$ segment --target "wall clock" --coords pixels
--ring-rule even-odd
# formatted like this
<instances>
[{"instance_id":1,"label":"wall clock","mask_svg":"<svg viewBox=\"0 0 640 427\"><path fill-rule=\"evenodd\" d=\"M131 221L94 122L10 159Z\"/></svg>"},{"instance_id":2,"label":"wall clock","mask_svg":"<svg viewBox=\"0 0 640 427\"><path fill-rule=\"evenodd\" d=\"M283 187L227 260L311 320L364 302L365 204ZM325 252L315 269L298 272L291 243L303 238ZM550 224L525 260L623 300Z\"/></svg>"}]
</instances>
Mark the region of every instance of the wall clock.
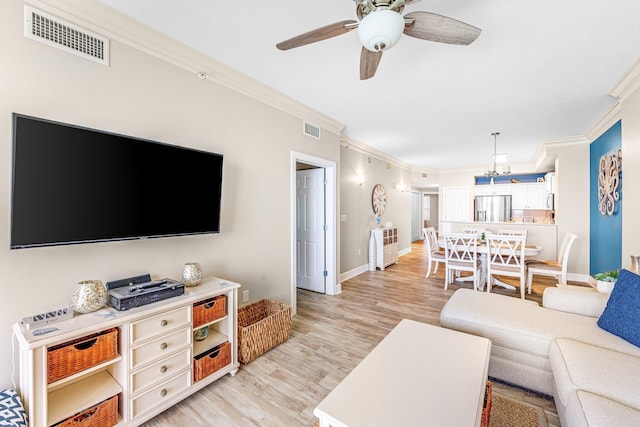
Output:
<instances>
[{"instance_id":1,"label":"wall clock","mask_svg":"<svg viewBox=\"0 0 640 427\"><path fill-rule=\"evenodd\" d=\"M378 184L374 186L372 193L372 207L374 212L377 216L381 216L384 212L386 206L387 198L386 192L382 184Z\"/></svg>"}]
</instances>

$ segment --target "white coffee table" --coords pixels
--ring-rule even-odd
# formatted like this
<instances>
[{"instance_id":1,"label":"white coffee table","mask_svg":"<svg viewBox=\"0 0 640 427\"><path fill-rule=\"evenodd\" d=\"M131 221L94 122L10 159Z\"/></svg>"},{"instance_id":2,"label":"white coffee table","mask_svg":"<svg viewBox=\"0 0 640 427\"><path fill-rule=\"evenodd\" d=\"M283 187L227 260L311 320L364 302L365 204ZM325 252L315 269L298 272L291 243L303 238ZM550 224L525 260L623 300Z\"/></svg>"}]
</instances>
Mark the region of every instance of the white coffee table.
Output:
<instances>
[{"instance_id":1,"label":"white coffee table","mask_svg":"<svg viewBox=\"0 0 640 427\"><path fill-rule=\"evenodd\" d=\"M401 321L315 409L314 414L319 418L321 427L334 426L338 427L413 426L479 426L481 421L491 344L488 339L405 319Z\"/></svg>"}]
</instances>

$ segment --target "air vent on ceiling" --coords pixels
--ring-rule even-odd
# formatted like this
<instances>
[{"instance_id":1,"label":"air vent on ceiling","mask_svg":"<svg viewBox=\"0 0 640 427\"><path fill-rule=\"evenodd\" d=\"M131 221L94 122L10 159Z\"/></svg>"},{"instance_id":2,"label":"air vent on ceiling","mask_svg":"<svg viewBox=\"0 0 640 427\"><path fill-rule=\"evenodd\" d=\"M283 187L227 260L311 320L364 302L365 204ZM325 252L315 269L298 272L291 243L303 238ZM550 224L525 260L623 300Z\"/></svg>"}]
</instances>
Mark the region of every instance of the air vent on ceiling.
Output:
<instances>
[{"instance_id":1,"label":"air vent on ceiling","mask_svg":"<svg viewBox=\"0 0 640 427\"><path fill-rule=\"evenodd\" d=\"M312 137L318 139L320 139L320 128L310 124L306 122L304 122L304 128L303 130L304 134Z\"/></svg>"},{"instance_id":2,"label":"air vent on ceiling","mask_svg":"<svg viewBox=\"0 0 640 427\"><path fill-rule=\"evenodd\" d=\"M24 33L25 37L33 39L68 52L100 63L109 66L109 39L105 37L95 34L65 21L59 18L52 16L29 6L25 5L24 11L25 17Z\"/></svg>"},{"instance_id":3,"label":"air vent on ceiling","mask_svg":"<svg viewBox=\"0 0 640 427\"><path fill-rule=\"evenodd\" d=\"M367 155L366 158L366 164L369 165L373 165L374 161L372 156Z\"/></svg>"}]
</instances>

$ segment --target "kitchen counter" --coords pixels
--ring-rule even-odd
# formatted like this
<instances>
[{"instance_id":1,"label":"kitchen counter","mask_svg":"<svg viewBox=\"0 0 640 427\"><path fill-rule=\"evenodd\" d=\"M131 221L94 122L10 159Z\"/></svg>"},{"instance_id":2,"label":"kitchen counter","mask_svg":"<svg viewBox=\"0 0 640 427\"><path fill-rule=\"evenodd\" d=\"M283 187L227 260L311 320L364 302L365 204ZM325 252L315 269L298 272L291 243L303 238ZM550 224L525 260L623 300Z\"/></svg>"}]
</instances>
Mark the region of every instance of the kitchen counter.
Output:
<instances>
[{"instance_id":1,"label":"kitchen counter","mask_svg":"<svg viewBox=\"0 0 640 427\"><path fill-rule=\"evenodd\" d=\"M553 260L557 259L558 244L557 231L557 224L513 222L487 222L465 221L441 221L439 232L458 232L464 228L483 228L491 232L497 232L498 229L523 229L527 230L527 243L539 246L543 249L536 258Z\"/></svg>"}]
</instances>

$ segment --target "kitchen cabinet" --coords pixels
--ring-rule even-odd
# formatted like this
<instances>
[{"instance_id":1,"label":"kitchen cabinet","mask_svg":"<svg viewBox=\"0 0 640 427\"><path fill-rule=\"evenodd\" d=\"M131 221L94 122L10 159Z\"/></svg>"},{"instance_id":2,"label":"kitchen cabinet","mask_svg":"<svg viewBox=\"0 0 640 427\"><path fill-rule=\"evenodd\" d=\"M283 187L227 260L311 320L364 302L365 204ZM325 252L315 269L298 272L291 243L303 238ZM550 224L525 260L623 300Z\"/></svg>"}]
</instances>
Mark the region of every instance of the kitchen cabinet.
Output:
<instances>
[{"instance_id":1,"label":"kitchen cabinet","mask_svg":"<svg viewBox=\"0 0 640 427\"><path fill-rule=\"evenodd\" d=\"M477 185L475 188L475 195L479 196L490 195L508 195L512 194L512 189L511 191L512 184L495 184L493 185Z\"/></svg>"},{"instance_id":2,"label":"kitchen cabinet","mask_svg":"<svg viewBox=\"0 0 640 427\"><path fill-rule=\"evenodd\" d=\"M511 189L512 201L512 209L537 209L542 210L547 209L545 202L545 183L521 183L519 184L513 184Z\"/></svg>"}]
</instances>

